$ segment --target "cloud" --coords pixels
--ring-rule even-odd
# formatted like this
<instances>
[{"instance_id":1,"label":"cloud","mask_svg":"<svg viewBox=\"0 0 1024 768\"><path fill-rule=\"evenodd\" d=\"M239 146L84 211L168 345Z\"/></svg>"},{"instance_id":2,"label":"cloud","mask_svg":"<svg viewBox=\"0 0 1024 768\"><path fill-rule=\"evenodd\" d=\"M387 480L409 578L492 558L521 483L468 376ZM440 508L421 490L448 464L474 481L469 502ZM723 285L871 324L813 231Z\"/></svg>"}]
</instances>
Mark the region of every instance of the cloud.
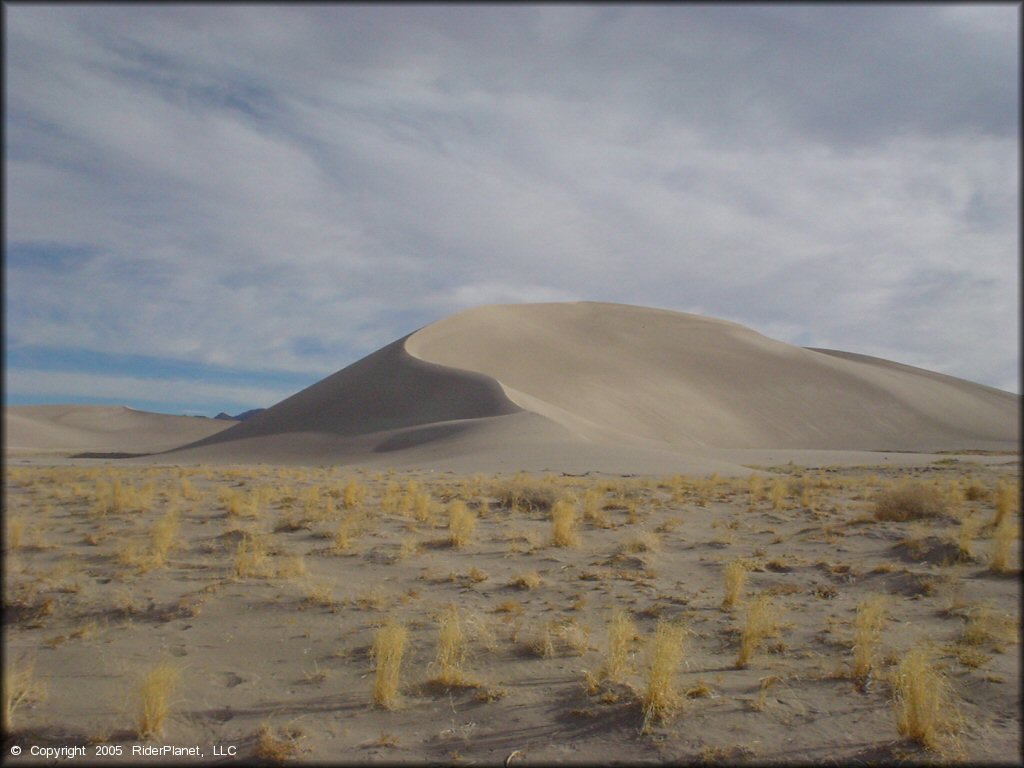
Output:
<instances>
[{"instance_id":1,"label":"cloud","mask_svg":"<svg viewBox=\"0 0 1024 768\"><path fill-rule=\"evenodd\" d=\"M792 342L877 354L1017 391L1018 15L1007 7L665 6L330 6L190 7L13 6L7 9L7 348L154 356L231 368L308 374L310 383L405 333L475 302L595 299L682 309L694 306ZM196 390L195 403L216 408L217 392Z\"/></svg>"}]
</instances>

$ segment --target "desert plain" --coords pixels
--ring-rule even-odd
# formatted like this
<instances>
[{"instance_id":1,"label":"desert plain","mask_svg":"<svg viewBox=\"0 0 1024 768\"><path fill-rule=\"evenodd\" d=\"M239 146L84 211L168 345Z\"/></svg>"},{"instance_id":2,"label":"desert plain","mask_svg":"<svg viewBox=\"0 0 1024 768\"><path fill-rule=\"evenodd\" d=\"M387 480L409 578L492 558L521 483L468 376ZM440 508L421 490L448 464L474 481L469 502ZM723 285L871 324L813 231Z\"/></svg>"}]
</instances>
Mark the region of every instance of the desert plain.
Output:
<instances>
[{"instance_id":1,"label":"desert plain","mask_svg":"<svg viewBox=\"0 0 1024 768\"><path fill-rule=\"evenodd\" d=\"M82 746L88 762L541 764L962 762L1021 763L1019 396L861 355L784 346L734 324L655 310L585 303L475 309L412 334L242 423L87 406L7 407L4 415L4 758L12 764L45 764L38 750ZM199 755L132 755L137 747L195 748Z\"/></svg>"}]
</instances>

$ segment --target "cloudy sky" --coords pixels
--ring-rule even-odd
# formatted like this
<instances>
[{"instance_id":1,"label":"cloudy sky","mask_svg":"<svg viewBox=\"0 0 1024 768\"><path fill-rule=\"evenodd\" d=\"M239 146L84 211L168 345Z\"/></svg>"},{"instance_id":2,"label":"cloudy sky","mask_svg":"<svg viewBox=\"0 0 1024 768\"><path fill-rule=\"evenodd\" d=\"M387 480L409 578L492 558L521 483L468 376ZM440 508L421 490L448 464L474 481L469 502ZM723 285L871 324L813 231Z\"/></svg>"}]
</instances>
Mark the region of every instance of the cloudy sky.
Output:
<instances>
[{"instance_id":1,"label":"cloudy sky","mask_svg":"<svg viewBox=\"0 0 1024 768\"><path fill-rule=\"evenodd\" d=\"M208 415L270 405L418 327L462 309L485 303L591 299L661 307L733 320L784 342L871 354L1019 392L1019 8L1015 5L451 6L108 6L7 4L5 13L5 382L7 403L93 402Z\"/></svg>"}]
</instances>

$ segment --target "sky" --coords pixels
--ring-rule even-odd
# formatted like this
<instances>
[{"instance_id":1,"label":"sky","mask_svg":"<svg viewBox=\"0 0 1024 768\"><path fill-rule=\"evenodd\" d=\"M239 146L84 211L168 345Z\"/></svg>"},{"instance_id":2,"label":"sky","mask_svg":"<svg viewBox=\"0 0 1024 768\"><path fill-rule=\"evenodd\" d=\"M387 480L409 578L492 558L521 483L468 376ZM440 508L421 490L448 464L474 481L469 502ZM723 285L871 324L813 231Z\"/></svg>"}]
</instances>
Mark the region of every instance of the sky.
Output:
<instances>
[{"instance_id":1,"label":"sky","mask_svg":"<svg viewBox=\"0 0 1024 768\"><path fill-rule=\"evenodd\" d=\"M269 406L398 338L457 311L481 304L589 300L652 306L732 320L785 343L870 354L1019 393L1020 9L1017 5L348 5L103 5L5 3L4 403L116 403L146 410L205 415Z\"/></svg>"}]
</instances>

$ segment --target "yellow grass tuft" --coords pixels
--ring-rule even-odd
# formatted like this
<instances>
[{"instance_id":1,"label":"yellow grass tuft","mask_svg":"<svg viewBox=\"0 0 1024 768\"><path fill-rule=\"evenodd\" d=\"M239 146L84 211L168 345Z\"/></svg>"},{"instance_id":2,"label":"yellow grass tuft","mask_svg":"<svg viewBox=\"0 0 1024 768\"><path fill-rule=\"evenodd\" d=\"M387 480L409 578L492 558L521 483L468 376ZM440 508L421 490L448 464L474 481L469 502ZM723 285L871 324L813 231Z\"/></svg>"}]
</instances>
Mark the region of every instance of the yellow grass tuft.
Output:
<instances>
[{"instance_id":1,"label":"yellow grass tuft","mask_svg":"<svg viewBox=\"0 0 1024 768\"><path fill-rule=\"evenodd\" d=\"M788 488L786 480L782 478L775 478L772 482L770 494L770 498L773 510L780 510L784 508L786 496L788 492Z\"/></svg>"},{"instance_id":2,"label":"yellow grass tuft","mask_svg":"<svg viewBox=\"0 0 1024 768\"><path fill-rule=\"evenodd\" d=\"M536 571L529 571L518 575L510 580L509 585L520 589L527 590L534 589L542 584L542 579Z\"/></svg>"},{"instance_id":3,"label":"yellow grass tuft","mask_svg":"<svg viewBox=\"0 0 1024 768\"><path fill-rule=\"evenodd\" d=\"M137 690L138 710L138 737L145 739L159 735L170 712L172 694L180 682L181 674L177 666L171 661L162 661L147 672L140 679Z\"/></svg>"},{"instance_id":4,"label":"yellow grass tuft","mask_svg":"<svg viewBox=\"0 0 1024 768\"><path fill-rule=\"evenodd\" d=\"M1015 510L1018 505L1018 499L1019 493L1016 485L1005 481L1000 481L996 488L995 497L995 515L992 521L993 527L998 528L1011 513Z\"/></svg>"},{"instance_id":5,"label":"yellow grass tuft","mask_svg":"<svg viewBox=\"0 0 1024 768\"><path fill-rule=\"evenodd\" d=\"M972 514L967 514L961 520L957 537L958 554L961 559L970 559L973 555L973 542L979 527L979 521L978 517Z\"/></svg>"},{"instance_id":6,"label":"yellow grass tuft","mask_svg":"<svg viewBox=\"0 0 1024 768\"><path fill-rule=\"evenodd\" d=\"M642 695L643 725L642 730L647 733L655 722L664 722L679 708L681 701L677 678L678 670L683 657L684 628L660 619L648 648L648 660L645 690Z\"/></svg>"},{"instance_id":7,"label":"yellow grass tuft","mask_svg":"<svg viewBox=\"0 0 1024 768\"><path fill-rule=\"evenodd\" d=\"M757 650L764 639L775 634L778 630L778 610L772 600L770 595L761 595L749 606L745 623L742 629L739 652L736 663L736 668L745 668Z\"/></svg>"},{"instance_id":8,"label":"yellow grass tuft","mask_svg":"<svg viewBox=\"0 0 1024 768\"><path fill-rule=\"evenodd\" d=\"M42 685L34 679L35 665L35 659L21 658L15 667L5 665L3 677L3 729L5 733L9 733L13 730L15 716L18 709L25 704L41 699L44 693Z\"/></svg>"},{"instance_id":9,"label":"yellow grass tuft","mask_svg":"<svg viewBox=\"0 0 1024 768\"><path fill-rule=\"evenodd\" d=\"M887 616L888 602L884 596L876 595L867 598L859 603L854 621L853 656L853 665L852 676L863 688L877 664L877 647Z\"/></svg>"},{"instance_id":10,"label":"yellow grass tuft","mask_svg":"<svg viewBox=\"0 0 1024 768\"><path fill-rule=\"evenodd\" d=\"M343 506L347 509L352 509L357 507L364 501L366 488L357 480L351 477L345 484L342 491L342 498Z\"/></svg>"},{"instance_id":11,"label":"yellow grass tuft","mask_svg":"<svg viewBox=\"0 0 1024 768\"><path fill-rule=\"evenodd\" d=\"M603 528L609 527L610 523L602 508L602 504L604 499L604 494L596 489L588 489L584 494L581 501L583 520Z\"/></svg>"},{"instance_id":12,"label":"yellow grass tuft","mask_svg":"<svg viewBox=\"0 0 1024 768\"><path fill-rule=\"evenodd\" d=\"M22 515L11 515L7 517L6 524L7 528L5 542L6 548L11 550L20 548L24 542L26 527L26 521Z\"/></svg>"},{"instance_id":13,"label":"yellow grass tuft","mask_svg":"<svg viewBox=\"0 0 1024 768\"><path fill-rule=\"evenodd\" d=\"M948 507L947 496L937 487L916 481L905 481L899 485L881 490L874 498L874 516L879 521L903 521L936 518L946 513Z\"/></svg>"},{"instance_id":14,"label":"yellow grass tuft","mask_svg":"<svg viewBox=\"0 0 1024 768\"><path fill-rule=\"evenodd\" d=\"M416 493L412 501L412 513L414 518L419 522L430 522L432 515L432 508L431 497L429 492L421 491Z\"/></svg>"},{"instance_id":15,"label":"yellow grass tuft","mask_svg":"<svg viewBox=\"0 0 1024 768\"><path fill-rule=\"evenodd\" d=\"M275 731L267 721L259 726L254 753L257 758L274 763L284 762L295 755L298 751L298 746L295 735L286 731L280 733Z\"/></svg>"},{"instance_id":16,"label":"yellow grass tuft","mask_svg":"<svg viewBox=\"0 0 1024 768\"><path fill-rule=\"evenodd\" d=\"M924 646L916 646L907 653L895 674L894 687L898 731L903 735L928 749L942 751L948 744L946 737L954 732L958 718L954 708L950 684L935 664L930 650Z\"/></svg>"},{"instance_id":17,"label":"yellow grass tuft","mask_svg":"<svg viewBox=\"0 0 1024 768\"><path fill-rule=\"evenodd\" d=\"M1018 534L1015 517L1006 515L995 529L994 536L993 548L989 566L994 573L1008 573L1012 571L1011 561L1013 546Z\"/></svg>"},{"instance_id":18,"label":"yellow grass tuft","mask_svg":"<svg viewBox=\"0 0 1024 768\"><path fill-rule=\"evenodd\" d=\"M574 547L579 545L579 537L576 531L577 524L575 504L566 500L558 500L551 508L552 534L551 542L554 547Z\"/></svg>"},{"instance_id":19,"label":"yellow grass tuft","mask_svg":"<svg viewBox=\"0 0 1024 768\"><path fill-rule=\"evenodd\" d=\"M529 651L535 655L542 658L550 658L555 655L555 651L553 631L553 623L547 622L530 633L525 642Z\"/></svg>"},{"instance_id":20,"label":"yellow grass tuft","mask_svg":"<svg viewBox=\"0 0 1024 768\"><path fill-rule=\"evenodd\" d=\"M952 478L948 483L946 490L946 503L949 511L955 514L959 512L964 502L965 498L964 493L957 478Z\"/></svg>"},{"instance_id":21,"label":"yellow grass tuft","mask_svg":"<svg viewBox=\"0 0 1024 768\"><path fill-rule=\"evenodd\" d=\"M437 654L435 660L437 674L432 678L432 682L447 687L459 687L473 684L464 673L463 669L467 648L466 636L458 610L455 606L450 606L440 615Z\"/></svg>"},{"instance_id":22,"label":"yellow grass tuft","mask_svg":"<svg viewBox=\"0 0 1024 768\"><path fill-rule=\"evenodd\" d=\"M762 498L764 489L762 476L757 474L751 474L748 480L749 494L749 506L752 510Z\"/></svg>"},{"instance_id":23,"label":"yellow grass tuft","mask_svg":"<svg viewBox=\"0 0 1024 768\"><path fill-rule=\"evenodd\" d=\"M967 615L967 620L961 638L961 642L967 645L991 645L1000 648L1004 644L1020 642L1020 627L1011 614L999 612L991 603L983 603L970 610Z\"/></svg>"},{"instance_id":24,"label":"yellow grass tuft","mask_svg":"<svg viewBox=\"0 0 1024 768\"><path fill-rule=\"evenodd\" d=\"M176 539L180 526L179 516L176 511L170 510L150 527L151 550L154 566L159 567L166 565L168 555L176 543Z\"/></svg>"},{"instance_id":25,"label":"yellow grass tuft","mask_svg":"<svg viewBox=\"0 0 1024 768\"><path fill-rule=\"evenodd\" d=\"M339 552L348 551L351 547L351 542L354 526L355 528L355 519L353 515L348 515L339 522L334 532L333 537L334 549Z\"/></svg>"},{"instance_id":26,"label":"yellow grass tuft","mask_svg":"<svg viewBox=\"0 0 1024 768\"><path fill-rule=\"evenodd\" d=\"M614 683L624 682L626 676L631 670L630 658L633 644L637 636L636 626L623 609L616 607L612 612L607 629L607 645L604 662L600 674L602 678L607 679Z\"/></svg>"},{"instance_id":27,"label":"yellow grass tuft","mask_svg":"<svg viewBox=\"0 0 1024 768\"><path fill-rule=\"evenodd\" d=\"M265 540L262 536L247 534L238 544L233 565L233 572L236 577L242 579L250 577L266 577L269 573L269 563Z\"/></svg>"},{"instance_id":28,"label":"yellow grass tuft","mask_svg":"<svg viewBox=\"0 0 1024 768\"><path fill-rule=\"evenodd\" d=\"M730 609L739 602L748 574L748 565L745 560L739 558L726 565L724 572L725 588L725 595L722 602L722 609Z\"/></svg>"},{"instance_id":29,"label":"yellow grass tuft","mask_svg":"<svg viewBox=\"0 0 1024 768\"><path fill-rule=\"evenodd\" d=\"M475 513L461 500L455 500L449 506L449 543L454 547L461 548L466 546L470 541L476 526L477 520Z\"/></svg>"},{"instance_id":30,"label":"yellow grass tuft","mask_svg":"<svg viewBox=\"0 0 1024 768\"><path fill-rule=\"evenodd\" d=\"M372 654L375 661L375 677L373 698L376 704L387 709L397 708L399 696L401 664L408 638L407 628L392 618L378 630L372 648Z\"/></svg>"},{"instance_id":31,"label":"yellow grass tuft","mask_svg":"<svg viewBox=\"0 0 1024 768\"><path fill-rule=\"evenodd\" d=\"M510 480L502 483L495 488L493 492L497 498L500 506L516 513L546 511L552 507L556 500L556 489L547 483L539 483L525 473L520 473Z\"/></svg>"}]
</instances>

